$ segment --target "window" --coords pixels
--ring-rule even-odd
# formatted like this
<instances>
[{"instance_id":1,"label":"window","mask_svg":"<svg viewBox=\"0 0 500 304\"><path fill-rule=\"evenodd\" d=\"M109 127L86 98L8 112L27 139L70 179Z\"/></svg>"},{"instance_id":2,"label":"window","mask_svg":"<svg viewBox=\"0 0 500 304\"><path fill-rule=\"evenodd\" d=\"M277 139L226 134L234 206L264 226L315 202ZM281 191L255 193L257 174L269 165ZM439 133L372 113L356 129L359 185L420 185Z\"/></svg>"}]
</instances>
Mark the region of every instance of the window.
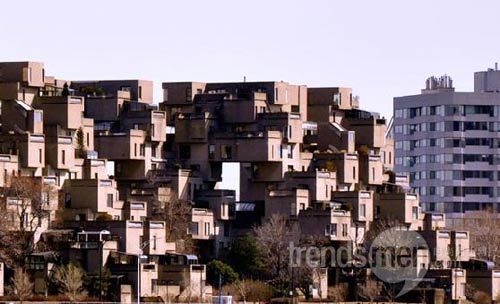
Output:
<instances>
[{"instance_id":1,"label":"window","mask_svg":"<svg viewBox=\"0 0 500 304\"><path fill-rule=\"evenodd\" d=\"M39 111L35 111L34 114L34 122L37 123L41 123L43 120L43 112Z\"/></svg>"},{"instance_id":2,"label":"window","mask_svg":"<svg viewBox=\"0 0 500 304\"><path fill-rule=\"evenodd\" d=\"M209 155L209 159L214 159L215 155L215 145L211 144L209 146L208 153Z\"/></svg>"},{"instance_id":3,"label":"window","mask_svg":"<svg viewBox=\"0 0 500 304\"><path fill-rule=\"evenodd\" d=\"M288 145L288 155L287 155L289 159L293 159L293 152L294 146L292 145Z\"/></svg>"},{"instance_id":4,"label":"window","mask_svg":"<svg viewBox=\"0 0 500 304\"><path fill-rule=\"evenodd\" d=\"M190 227L190 233L193 235L198 235L199 233L199 223L197 222L191 222Z\"/></svg>"},{"instance_id":5,"label":"window","mask_svg":"<svg viewBox=\"0 0 500 304\"><path fill-rule=\"evenodd\" d=\"M335 93L337 94L333 94L333 105L337 105L337 107L340 103L340 93Z\"/></svg>"},{"instance_id":6,"label":"window","mask_svg":"<svg viewBox=\"0 0 500 304\"><path fill-rule=\"evenodd\" d=\"M205 234L206 236L210 235L210 223L205 223Z\"/></svg>"},{"instance_id":7,"label":"window","mask_svg":"<svg viewBox=\"0 0 500 304\"><path fill-rule=\"evenodd\" d=\"M348 229L347 224L342 224L342 235L343 237L347 237L348 235Z\"/></svg>"},{"instance_id":8,"label":"window","mask_svg":"<svg viewBox=\"0 0 500 304\"><path fill-rule=\"evenodd\" d=\"M418 207L414 206L413 208L412 206L412 219L414 220L418 220Z\"/></svg>"},{"instance_id":9,"label":"window","mask_svg":"<svg viewBox=\"0 0 500 304\"><path fill-rule=\"evenodd\" d=\"M356 168L357 167L353 166L352 171L353 175L352 173L353 176L353 179L356 179Z\"/></svg>"},{"instance_id":10,"label":"window","mask_svg":"<svg viewBox=\"0 0 500 304\"><path fill-rule=\"evenodd\" d=\"M38 150L39 154L38 152L39 156L38 154L39 158L39 163L42 164L43 162L43 157L42 153L43 153L42 149L40 149Z\"/></svg>"},{"instance_id":11,"label":"window","mask_svg":"<svg viewBox=\"0 0 500 304\"><path fill-rule=\"evenodd\" d=\"M155 294L157 293L157 289L158 281L157 279L152 279L151 282L151 294Z\"/></svg>"},{"instance_id":12,"label":"window","mask_svg":"<svg viewBox=\"0 0 500 304\"><path fill-rule=\"evenodd\" d=\"M113 198L113 194L107 194L107 207L109 208L113 208L113 203L114 199Z\"/></svg>"},{"instance_id":13,"label":"window","mask_svg":"<svg viewBox=\"0 0 500 304\"><path fill-rule=\"evenodd\" d=\"M228 145L221 145L221 158L224 159L232 159L232 147Z\"/></svg>"},{"instance_id":14,"label":"window","mask_svg":"<svg viewBox=\"0 0 500 304\"><path fill-rule=\"evenodd\" d=\"M86 133L86 140L87 148L90 144L90 133Z\"/></svg>"},{"instance_id":15,"label":"window","mask_svg":"<svg viewBox=\"0 0 500 304\"><path fill-rule=\"evenodd\" d=\"M42 202L47 205L49 204L49 193L47 192L42 192Z\"/></svg>"},{"instance_id":16,"label":"window","mask_svg":"<svg viewBox=\"0 0 500 304\"><path fill-rule=\"evenodd\" d=\"M157 144L153 144L151 149L152 155L152 157L157 157L157 150L158 146Z\"/></svg>"},{"instance_id":17,"label":"window","mask_svg":"<svg viewBox=\"0 0 500 304\"><path fill-rule=\"evenodd\" d=\"M142 86L139 86L138 89L138 95L139 99L142 99Z\"/></svg>"},{"instance_id":18,"label":"window","mask_svg":"<svg viewBox=\"0 0 500 304\"><path fill-rule=\"evenodd\" d=\"M137 156L137 143L134 143L134 156Z\"/></svg>"},{"instance_id":19,"label":"window","mask_svg":"<svg viewBox=\"0 0 500 304\"><path fill-rule=\"evenodd\" d=\"M275 88L275 101L278 101L278 88Z\"/></svg>"},{"instance_id":20,"label":"window","mask_svg":"<svg viewBox=\"0 0 500 304\"><path fill-rule=\"evenodd\" d=\"M332 236L336 237L337 235L337 224L335 223L330 224L326 225L325 230L325 235L328 236Z\"/></svg>"},{"instance_id":21,"label":"window","mask_svg":"<svg viewBox=\"0 0 500 304\"><path fill-rule=\"evenodd\" d=\"M62 161L61 159L63 166L66 162L66 155L65 150L60 151L62 152L62 157L61 155Z\"/></svg>"},{"instance_id":22,"label":"window","mask_svg":"<svg viewBox=\"0 0 500 304\"><path fill-rule=\"evenodd\" d=\"M140 144L140 156L145 156L145 144Z\"/></svg>"},{"instance_id":23,"label":"window","mask_svg":"<svg viewBox=\"0 0 500 304\"><path fill-rule=\"evenodd\" d=\"M154 137L155 135L155 125L153 124L151 124L151 136Z\"/></svg>"},{"instance_id":24,"label":"window","mask_svg":"<svg viewBox=\"0 0 500 304\"><path fill-rule=\"evenodd\" d=\"M153 237L153 250L156 250L157 244L157 238L155 234Z\"/></svg>"},{"instance_id":25,"label":"window","mask_svg":"<svg viewBox=\"0 0 500 304\"><path fill-rule=\"evenodd\" d=\"M360 204L360 208L359 215L361 217L366 217L366 205L364 204Z\"/></svg>"},{"instance_id":26,"label":"window","mask_svg":"<svg viewBox=\"0 0 500 304\"><path fill-rule=\"evenodd\" d=\"M376 178L375 173L375 169L376 168L372 167L372 180L375 180Z\"/></svg>"},{"instance_id":27,"label":"window","mask_svg":"<svg viewBox=\"0 0 500 304\"><path fill-rule=\"evenodd\" d=\"M186 100L187 102L191 102L192 100L192 89L193 88L190 87L186 88Z\"/></svg>"}]
</instances>

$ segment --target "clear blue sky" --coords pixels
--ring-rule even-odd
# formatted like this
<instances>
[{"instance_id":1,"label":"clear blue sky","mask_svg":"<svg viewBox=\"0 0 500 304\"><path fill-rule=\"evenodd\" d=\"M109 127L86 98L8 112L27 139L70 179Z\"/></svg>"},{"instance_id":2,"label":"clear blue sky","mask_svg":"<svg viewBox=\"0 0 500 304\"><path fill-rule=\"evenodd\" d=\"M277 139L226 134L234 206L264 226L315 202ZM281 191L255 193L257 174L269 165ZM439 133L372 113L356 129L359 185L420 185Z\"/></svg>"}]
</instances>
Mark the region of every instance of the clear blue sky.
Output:
<instances>
[{"instance_id":1,"label":"clear blue sky","mask_svg":"<svg viewBox=\"0 0 500 304\"><path fill-rule=\"evenodd\" d=\"M90 0L82 1L2 1L0 24L0 61L23 60L45 61L48 74L67 79L107 79L136 78L149 79L155 82L155 101L162 101L160 82L189 80L206 81L239 81L246 75L248 80L280 80L311 86L349 86L361 97L361 107L389 116L392 111L392 97L418 93L429 75L451 74L458 91L472 90L473 72L492 66L495 61L500 61L500 28L497 15L500 10L500 1L401 1L335 1L255 0L249 1L221 0L137 1Z\"/></svg>"}]
</instances>

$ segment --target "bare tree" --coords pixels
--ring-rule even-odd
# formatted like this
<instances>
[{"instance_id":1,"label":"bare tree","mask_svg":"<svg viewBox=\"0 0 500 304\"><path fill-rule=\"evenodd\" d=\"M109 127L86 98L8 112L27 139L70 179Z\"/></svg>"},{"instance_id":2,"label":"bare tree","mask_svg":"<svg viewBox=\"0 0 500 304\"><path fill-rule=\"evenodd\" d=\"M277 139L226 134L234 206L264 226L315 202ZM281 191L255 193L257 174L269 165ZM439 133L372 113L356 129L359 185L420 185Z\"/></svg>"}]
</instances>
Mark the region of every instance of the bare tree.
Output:
<instances>
[{"instance_id":1,"label":"bare tree","mask_svg":"<svg viewBox=\"0 0 500 304\"><path fill-rule=\"evenodd\" d=\"M359 295L363 298L367 300L371 303L373 303L381 293L381 286L377 281L370 278L366 280L366 282L358 287Z\"/></svg>"},{"instance_id":2,"label":"bare tree","mask_svg":"<svg viewBox=\"0 0 500 304\"><path fill-rule=\"evenodd\" d=\"M12 287L14 294L20 299L21 303L26 300L33 295L33 291L34 285L30 278L29 273L25 272L23 268L17 267L14 272L14 276L11 280Z\"/></svg>"},{"instance_id":3,"label":"bare tree","mask_svg":"<svg viewBox=\"0 0 500 304\"><path fill-rule=\"evenodd\" d=\"M388 230L396 227L400 227L401 225L399 221L391 218L383 218L372 222L369 228L364 235L363 245L367 253L368 252L373 242L379 235Z\"/></svg>"},{"instance_id":4,"label":"bare tree","mask_svg":"<svg viewBox=\"0 0 500 304\"><path fill-rule=\"evenodd\" d=\"M64 266L60 266L56 267L53 274L53 278L59 287L60 292L64 294L73 302L80 300L87 294L83 286L84 282L84 277L85 273L83 269L77 265L71 263Z\"/></svg>"},{"instance_id":5,"label":"bare tree","mask_svg":"<svg viewBox=\"0 0 500 304\"><path fill-rule=\"evenodd\" d=\"M165 221L166 240L171 241L183 240L188 241L187 232L191 221L192 203L186 200L179 199L176 193L172 191L168 191L163 188L159 189L160 194L156 195L153 204L153 218L160 220ZM160 193L163 191L168 193L169 194Z\"/></svg>"},{"instance_id":6,"label":"bare tree","mask_svg":"<svg viewBox=\"0 0 500 304\"><path fill-rule=\"evenodd\" d=\"M273 296L273 291L271 287L265 283L261 281L250 279L245 279L236 281L229 285L225 285L222 289L222 294L229 294L233 295L233 301L238 301L246 303L247 301L252 302L269 301Z\"/></svg>"},{"instance_id":7,"label":"bare tree","mask_svg":"<svg viewBox=\"0 0 500 304\"><path fill-rule=\"evenodd\" d=\"M336 285L328 288L328 297L331 301L336 302L342 302L346 300L347 299L348 291L348 287L344 284L338 284Z\"/></svg>"},{"instance_id":8,"label":"bare tree","mask_svg":"<svg viewBox=\"0 0 500 304\"><path fill-rule=\"evenodd\" d=\"M460 223L454 223L452 228L466 230L470 232L470 236L471 246L475 251L477 257L497 262L500 262L500 218L497 213L491 210L485 210L481 211L473 212L469 215L465 215L465 218L462 219Z\"/></svg>"},{"instance_id":9,"label":"bare tree","mask_svg":"<svg viewBox=\"0 0 500 304\"><path fill-rule=\"evenodd\" d=\"M262 225L254 229L256 236L256 240L259 245L264 258L264 261L270 274L280 288L284 288L286 282L288 282L290 277L289 268L290 260L288 248L291 242L295 239L291 228L288 224L286 218L280 215L274 214Z\"/></svg>"},{"instance_id":10,"label":"bare tree","mask_svg":"<svg viewBox=\"0 0 500 304\"><path fill-rule=\"evenodd\" d=\"M246 297L250 290L250 284L248 284L248 282L237 280L233 283L233 284L235 288L240 296L244 304L246 304Z\"/></svg>"},{"instance_id":11,"label":"bare tree","mask_svg":"<svg viewBox=\"0 0 500 304\"><path fill-rule=\"evenodd\" d=\"M2 223L5 219L4 225L0 225L0 243L9 244L9 246L0 246L0 258L4 260L10 267L23 266L26 258L36 250L36 239L48 217L50 212L50 198L57 195L57 191L53 186L44 184L41 178L25 177L10 177L10 186L2 189Z\"/></svg>"}]
</instances>

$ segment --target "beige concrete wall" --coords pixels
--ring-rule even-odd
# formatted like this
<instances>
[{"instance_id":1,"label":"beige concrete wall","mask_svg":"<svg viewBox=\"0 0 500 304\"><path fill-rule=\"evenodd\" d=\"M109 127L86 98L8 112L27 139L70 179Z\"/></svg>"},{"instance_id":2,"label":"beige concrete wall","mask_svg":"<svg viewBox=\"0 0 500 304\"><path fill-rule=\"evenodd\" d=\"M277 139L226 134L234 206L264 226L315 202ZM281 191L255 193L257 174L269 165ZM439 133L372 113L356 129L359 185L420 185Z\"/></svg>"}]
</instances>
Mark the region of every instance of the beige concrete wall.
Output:
<instances>
[{"instance_id":1,"label":"beige concrete wall","mask_svg":"<svg viewBox=\"0 0 500 304\"><path fill-rule=\"evenodd\" d=\"M60 169L73 169L75 166L75 147L73 144L73 138L69 136L59 136L55 137L46 137L46 156L47 164L50 164L53 168Z\"/></svg>"},{"instance_id":2,"label":"beige concrete wall","mask_svg":"<svg viewBox=\"0 0 500 304\"><path fill-rule=\"evenodd\" d=\"M451 280L452 284L451 289L451 299L454 300L466 300L466 270L464 269L451 269Z\"/></svg>"},{"instance_id":3,"label":"beige concrete wall","mask_svg":"<svg viewBox=\"0 0 500 304\"><path fill-rule=\"evenodd\" d=\"M0 296L4 296L4 285L5 287L4 280L4 275L5 277L4 270L4 263L1 263L0 261Z\"/></svg>"},{"instance_id":4,"label":"beige concrete wall","mask_svg":"<svg viewBox=\"0 0 500 304\"><path fill-rule=\"evenodd\" d=\"M10 178L13 174L13 172L17 172L19 169L18 157L16 155L4 154L0 154L0 187L5 187L9 185L10 179Z\"/></svg>"},{"instance_id":5,"label":"beige concrete wall","mask_svg":"<svg viewBox=\"0 0 500 304\"><path fill-rule=\"evenodd\" d=\"M198 208L193 208L192 211L192 219L191 221L193 226L195 222L198 227L198 233L192 233L193 239L200 240L205 240L214 238L217 233L217 230L215 226L214 217L213 212L210 210Z\"/></svg>"},{"instance_id":6,"label":"beige concrete wall","mask_svg":"<svg viewBox=\"0 0 500 304\"><path fill-rule=\"evenodd\" d=\"M89 118L84 118L82 122L82 130L84 134L84 142L85 146L88 151L93 151L94 149L94 120ZM76 137L76 133L75 131L75 135ZM75 142L76 144L76 139Z\"/></svg>"},{"instance_id":7,"label":"beige concrete wall","mask_svg":"<svg viewBox=\"0 0 500 304\"><path fill-rule=\"evenodd\" d=\"M67 129L76 130L82 125L82 121L84 108L84 101L83 97L75 96L37 96L34 101L34 107L44 110L44 123L47 125L58 125L63 128Z\"/></svg>"},{"instance_id":8,"label":"beige concrete wall","mask_svg":"<svg viewBox=\"0 0 500 304\"><path fill-rule=\"evenodd\" d=\"M94 118L96 120L110 121L114 120L118 120L120 111L123 107L124 99L114 98L85 98L85 110L86 116Z\"/></svg>"},{"instance_id":9,"label":"beige concrete wall","mask_svg":"<svg viewBox=\"0 0 500 304\"><path fill-rule=\"evenodd\" d=\"M369 155L365 154L359 156L359 160L360 166L359 164L360 181L362 181L364 185L381 185L384 181L384 172L383 163L380 155Z\"/></svg>"},{"instance_id":10,"label":"beige concrete wall","mask_svg":"<svg viewBox=\"0 0 500 304\"><path fill-rule=\"evenodd\" d=\"M20 88L20 83L16 82L0 82L0 99L5 100L12 100L19 99L18 96Z\"/></svg>"},{"instance_id":11,"label":"beige concrete wall","mask_svg":"<svg viewBox=\"0 0 500 304\"><path fill-rule=\"evenodd\" d=\"M313 172L295 172L285 173L285 187L289 188L300 187L307 187L310 191L310 201L327 201L331 199L331 193L336 190L336 172L318 171Z\"/></svg>"},{"instance_id":12,"label":"beige concrete wall","mask_svg":"<svg viewBox=\"0 0 500 304\"><path fill-rule=\"evenodd\" d=\"M353 238L350 234L351 228L351 215L349 211L334 210L330 210L307 210L300 213L298 218L301 232L302 235L312 235L322 237L327 237L333 241L347 241ZM327 226L331 224L337 224L337 231L336 235L326 235Z\"/></svg>"},{"instance_id":13,"label":"beige concrete wall","mask_svg":"<svg viewBox=\"0 0 500 304\"><path fill-rule=\"evenodd\" d=\"M452 245L454 249L455 253L455 260L460 261L469 261L470 257L474 255L471 253L470 244L470 236L468 231L452 231Z\"/></svg>"},{"instance_id":14,"label":"beige concrete wall","mask_svg":"<svg viewBox=\"0 0 500 304\"><path fill-rule=\"evenodd\" d=\"M23 82L29 86L38 87L44 87L44 64L40 62L4 62L0 64L0 82Z\"/></svg>"},{"instance_id":15,"label":"beige concrete wall","mask_svg":"<svg viewBox=\"0 0 500 304\"><path fill-rule=\"evenodd\" d=\"M200 89L203 93L204 92L206 84L197 82L170 82L162 83L163 92L163 101L167 104L190 104L197 93Z\"/></svg>"},{"instance_id":16,"label":"beige concrete wall","mask_svg":"<svg viewBox=\"0 0 500 304\"><path fill-rule=\"evenodd\" d=\"M297 216L301 210L306 210L309 206L309 190L303 189L296 189L294 190L273 190L269 191L265 199L265 216L270 217L274 214L281 214L285 216Z\"/></svg>"},{"instance_id":17,"label":"beige concrete wall","mask_svg":"<svg viewBox=\"0 0 500 304\"><path fill-rule=\"evenodd\" d=\"M118 216L121 214L120 208L117 208L119 203L118 191L116 189L116 184L114 181L105 179L88 179L84 180L70 180L65 183L64 187L67 193L69 193L71 197L71 208L82 209L89 208L95 212L100 212ZM112 200L112 204L108 207L108 194Z\"/></svg>"},{"instance_id":18,"label":"beige concrete wall","mask_svg":"<svg viewBox=\"0 0 500 304\"><path fill-rule=\"evenodd\" d=\"M403 193L382 193L376 195L376 205L379 206L380 214L380 218L391 218L407 225L413 230L418 230L419 227L423 227L423 222L424 214L420 212L418 196L417 194ZM413 219L413 208L418 208L418 215L417 219Z\"/></svg>"},{"instance_id":19,"label":"beige concrete wall","mask_svg":"<svg viewBox=\"0 0 500 304\"><path fill-rule=\"evenodd\" d=\"M38 168L43 168L45 165L45 140L43 136L39 135L29 135L29 142L20 143L20 149L21 155L23 155L21 164L23 167ZM42 152L40 159L40 151Z\"/></svg>"},{"instance_id":20,"label":"beige concrete wall","mask_svg":"<svg viewBox=\"0 0 500 304\"><path fill-rule=\"evenodd\" d=\"M353 221L356 221L364 223L364 228L367 229L369 228L369 224L374 220L374 212L373 208L374 204L374 191L363 191L337 191L333 193L333 199L340 201L347 204L352 208L351 213ZM364 217L362 214L361 208L365 208Z\"/></svg>"},{"instance_id":21,"label":"beige concrete wall","mask_svg":"<svg viewBox=\"0 0 500 304\"><path fill-rule=\"evenodd\" d=\"M151 144L145 141L146 132L141 130L129 130L129 132L109 135L97 136L95 139L95 149L99 152L99 156L111 160L145 160L151 158ZM144 155L141 155L141 145L144 145Z\"/></svg>"}]
</instances>

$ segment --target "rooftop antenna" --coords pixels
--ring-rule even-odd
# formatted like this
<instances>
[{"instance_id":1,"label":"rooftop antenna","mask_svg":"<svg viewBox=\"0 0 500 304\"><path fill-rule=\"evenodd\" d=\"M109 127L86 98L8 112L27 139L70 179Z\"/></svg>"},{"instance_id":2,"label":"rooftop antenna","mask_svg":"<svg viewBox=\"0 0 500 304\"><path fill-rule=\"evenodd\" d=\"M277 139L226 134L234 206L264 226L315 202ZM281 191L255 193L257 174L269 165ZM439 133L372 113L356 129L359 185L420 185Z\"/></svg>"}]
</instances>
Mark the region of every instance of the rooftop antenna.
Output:
<instances>
[{"instance_id":1,"label":"rooftop antenna","mask_svg":"<svg viewBox=\"0 0 500 304\"><path fill-rule=\"evenodd\" d=\"M243 82L246 82L246 76L243 77Z\"/></svg>"}]
</instances>

